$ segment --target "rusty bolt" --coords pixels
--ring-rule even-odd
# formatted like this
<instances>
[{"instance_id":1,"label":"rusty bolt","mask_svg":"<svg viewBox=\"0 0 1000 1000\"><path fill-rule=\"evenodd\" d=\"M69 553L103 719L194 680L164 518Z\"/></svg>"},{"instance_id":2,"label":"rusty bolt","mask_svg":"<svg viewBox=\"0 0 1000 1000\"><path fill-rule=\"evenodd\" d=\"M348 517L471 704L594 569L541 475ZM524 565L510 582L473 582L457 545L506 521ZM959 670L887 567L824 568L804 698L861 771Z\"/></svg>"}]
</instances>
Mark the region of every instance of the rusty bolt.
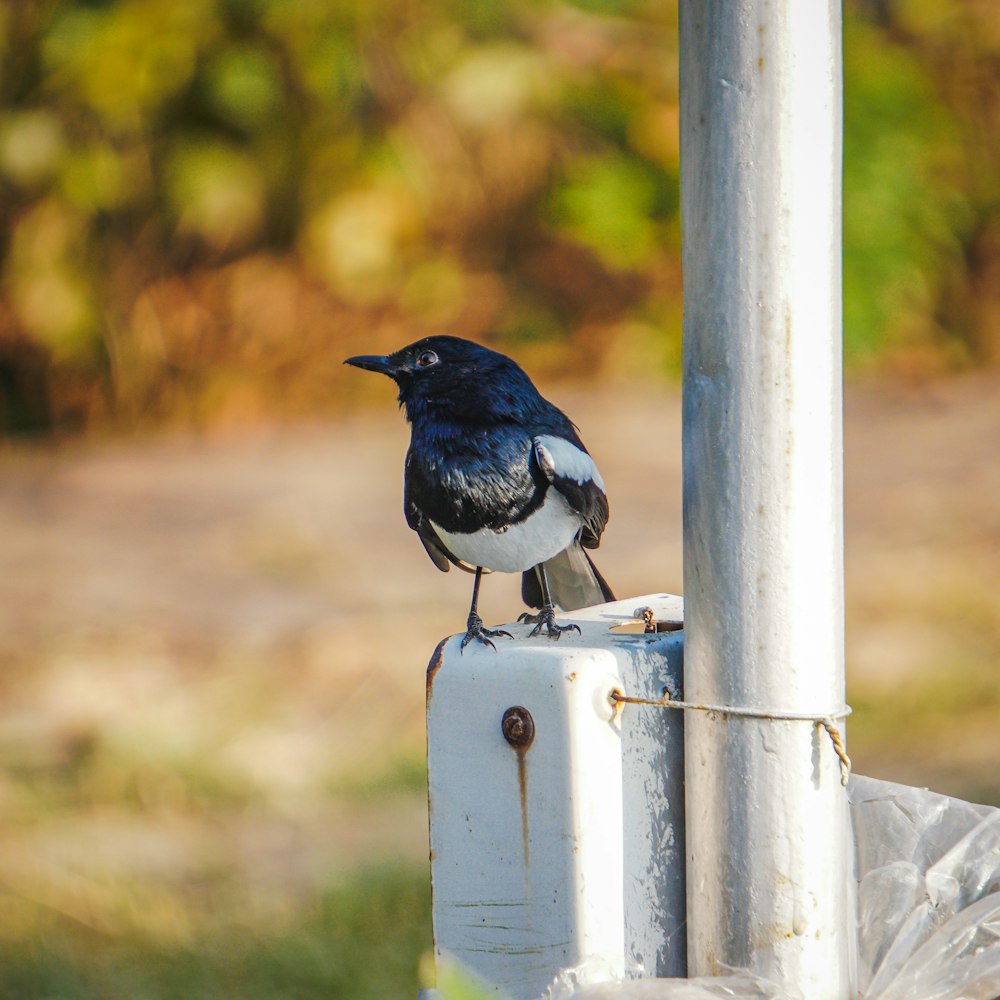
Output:
<instances>
[{"instance_id":1,"label":"rusty bolt","mask_svg":"<svg viewBox=\"0 0 1000 1000\"><path fill-rule=\"evenodd\" d=\"M535 733L535 727L533 719L529 711L521 706L512 706L505 711L502 718L501 729L505 740L516 749L527 749L533 741Z\"/></svg>"}]
</instances>

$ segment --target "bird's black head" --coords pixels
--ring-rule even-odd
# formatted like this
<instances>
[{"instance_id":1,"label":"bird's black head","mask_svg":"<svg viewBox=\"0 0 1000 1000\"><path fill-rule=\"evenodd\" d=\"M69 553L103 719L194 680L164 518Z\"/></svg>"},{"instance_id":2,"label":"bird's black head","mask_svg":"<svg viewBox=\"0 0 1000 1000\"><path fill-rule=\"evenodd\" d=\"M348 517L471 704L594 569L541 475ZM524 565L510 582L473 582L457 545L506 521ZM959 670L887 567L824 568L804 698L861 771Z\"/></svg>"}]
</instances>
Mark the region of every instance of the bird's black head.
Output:
<instances>
[{"instance_id":1,"label":"bird's black head","mask_svg":"<svg viewBox=\"0 0 1000 1000\"><path fill-rule=\"evenodd\" d=\"M360 356L346 359L346 364L387 375L398 384L400 403L405 406L408 418L412 420L423 412L445 408L450 415L461 419L498 417L509 412L532 406L536 400L543 402L525 373L514 361L502 354L466 340L449 336L431 336L420 340L386 356Z\"/></svg>"}]
</instances>

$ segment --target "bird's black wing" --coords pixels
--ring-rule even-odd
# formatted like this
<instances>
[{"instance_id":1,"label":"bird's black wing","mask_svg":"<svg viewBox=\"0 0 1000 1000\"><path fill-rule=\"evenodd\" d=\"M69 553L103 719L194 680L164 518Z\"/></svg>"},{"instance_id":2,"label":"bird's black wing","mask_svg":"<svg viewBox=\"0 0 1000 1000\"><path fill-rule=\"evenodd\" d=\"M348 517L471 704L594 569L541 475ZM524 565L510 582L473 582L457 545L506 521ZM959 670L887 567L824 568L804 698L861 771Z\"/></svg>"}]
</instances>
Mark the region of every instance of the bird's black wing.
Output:
<instances>
[{"instance_id":1,"label":"bird's black wing","mask_svg":"<svg viewBox=\"0 0 1000 1000\"><path fill-rule=\"evenodd\" d=\"M609 518L609 506L601 477L592 458L578 442L556 434L544 434L533 437L533 463L555 489L566 499L572 509L581 517L581 529L580 542L584 547L592 549L599 547L600 538Z\"/></svg>"},{"instance_id":2,"label":"bird's black wing","mask_svg":"<svg viewBox=\"0 0 1000 1000\"><path fill-rule=\"evenodd\" d=\"M443 572L449 572L451 563L466 572L475 573L476 568L455 556L451 553L435 530L432 523L424 515L412 499L409 492L409 476L405 478L404 495L404 513L407 525L417 533L428 555L437 568ZM408 471L410 457L408 453L406 462Z\"/></svg>"}]
</instances>

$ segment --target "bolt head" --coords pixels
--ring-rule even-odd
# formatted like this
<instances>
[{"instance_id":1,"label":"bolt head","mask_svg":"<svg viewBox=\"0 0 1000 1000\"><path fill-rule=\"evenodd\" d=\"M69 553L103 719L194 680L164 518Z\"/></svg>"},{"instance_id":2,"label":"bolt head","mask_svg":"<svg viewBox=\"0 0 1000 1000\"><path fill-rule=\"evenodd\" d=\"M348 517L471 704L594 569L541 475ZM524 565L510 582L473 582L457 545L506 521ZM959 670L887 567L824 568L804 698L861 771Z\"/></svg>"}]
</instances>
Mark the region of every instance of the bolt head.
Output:
<instances>
[{"instance_id":1,"label":"bolt head","mask_svg":"<svg viewBox=\"0 0 1000 1000\"><path fill-rule=\"evenodd\" d=\"M527 749L533 741L535 734L535 724L529 711L522 706L512 706L505 711L502 718L501 727L502 734L507 742L516 749Z\"/></svg>"}]
</instances>

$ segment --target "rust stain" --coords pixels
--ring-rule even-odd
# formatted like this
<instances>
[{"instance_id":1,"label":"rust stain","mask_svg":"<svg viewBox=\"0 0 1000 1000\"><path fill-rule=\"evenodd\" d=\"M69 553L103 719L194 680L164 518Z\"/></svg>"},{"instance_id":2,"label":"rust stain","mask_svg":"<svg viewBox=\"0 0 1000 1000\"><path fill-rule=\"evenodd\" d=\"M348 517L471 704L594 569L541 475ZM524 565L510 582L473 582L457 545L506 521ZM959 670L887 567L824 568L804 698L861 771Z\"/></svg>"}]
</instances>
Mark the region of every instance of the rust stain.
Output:
<instances>
[{"instance_id":1,"label":"rust stain","mask_svg":"<svg viewBox=\"0 0 1000 1000\"><path fill-rule=\"evenodd\" d=\"M527 747L515 748L517 761L522 827L523 860L526 870L529 865L530 859L530 846L529 825L527 803L527 776L526 759Z\"/></svg>"},{"instance_id":2,"label":"rust stain","mask_svg":"<svg viewBox=\"0 0 1000 1000\"><path fill-rule=\"evenodd\" d=\"M684 630L684 625L682 621L671 621L661 620L656 622L656 633L670 633Z\"/></svg>"},{"instance_id":3,"label":"rust stain","mask_svg":"<svg viewBox=\"0 0 1000 1000\"><path fill-rule=\"evenodd\" d=\"M530 844L527 802L527 777L526 754L533 742L535 734L535 725L530 711L522 706L512 706L505 711L501 723L502 734L515 753L517 761L519 790L522 826L522 840L524 864L526 870L530 860Z\"/></svg>"},{"instance_id":4,"label":"rust stain","mask_svg":"<svg viewBox=\"0 0 1000 1000\"><path fill-rule=\"evenodd\" d=\"M426 673L426 696L428 705L432 694L434 678L442 663L443 657L443 649L449 637L447 637L439 642L433 653L428 665Z\"/></svg>"}]
</instances>

